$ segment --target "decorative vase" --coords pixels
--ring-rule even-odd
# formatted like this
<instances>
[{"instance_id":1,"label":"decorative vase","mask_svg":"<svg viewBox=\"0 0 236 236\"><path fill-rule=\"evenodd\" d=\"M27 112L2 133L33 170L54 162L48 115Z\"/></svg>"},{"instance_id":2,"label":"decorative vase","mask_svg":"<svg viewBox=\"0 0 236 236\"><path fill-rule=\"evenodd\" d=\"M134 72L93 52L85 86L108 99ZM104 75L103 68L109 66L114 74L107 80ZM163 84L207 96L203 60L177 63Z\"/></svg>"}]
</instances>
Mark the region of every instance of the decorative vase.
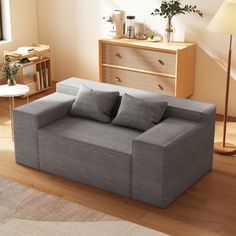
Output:
<instances>
[{"instance_id":1,"label":"decorative vase","mask_svg":"<svg viewBox=\"0 0 236 236\"><path fill-rule=\"evenodd\" d=\"M8 78L7 82L8 84L8 86L15 86L16 85L16 81L15 81L14 77L10 77L12 78Z\"/></svg>"},{"instance_id":2,"label":"decorative vase","mask_svg":"<svg viewBox=\"0 0 236 236\"><path fill-rule=\"evenodd\" d=\"M172 18L168 18L167 23L167 25L165 33L165 42L168 43L172 43L173 41L174 33L174 29L172 25Z\"/></svg>"}]
</instances>

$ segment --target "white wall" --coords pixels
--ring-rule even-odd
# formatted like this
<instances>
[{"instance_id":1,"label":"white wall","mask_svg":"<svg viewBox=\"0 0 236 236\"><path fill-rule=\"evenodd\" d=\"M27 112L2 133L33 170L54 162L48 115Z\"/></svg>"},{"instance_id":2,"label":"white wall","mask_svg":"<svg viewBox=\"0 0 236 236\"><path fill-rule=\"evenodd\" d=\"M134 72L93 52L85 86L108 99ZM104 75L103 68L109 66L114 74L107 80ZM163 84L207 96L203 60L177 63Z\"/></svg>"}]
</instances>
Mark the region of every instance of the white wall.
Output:
<instances>
[{"instance_id":1,"label":"white wall","mask_svg":"<svg viewBox=\"0 0 236 236\"><path fill-rule=\"evenodd\" d=\"M121 9L126 10L128 14L132 14L136 15L138 20L144 21L153 29L163 34L165 23L161 17L152 17L150 14L154 8L159 6L160 0L85 0L38 0L38 11L39 39L40 43L50 44L52 48L52 56L54 64L55 80L61 80L70 76L80 76L84 78L97 80L98 76L98 57L97 40L102 34L102 26L101 16L108 14L114 9ZM223 0L206 1L206 0L187 0L183 2L191 4L196 4L204 13L204 18L194 15L189 15L179 16L173 21L176 29L176 39L196 42L198 45L197 53L195 91L193 97L203 101L216 103L218 112L223 113L225 82L226 75L224 66L227 60L228 40L227 36L218 35L208 32L206 27ZM236 116L236 106L234 105L236 100L236 79L231 82L231 92L230 115ZM236 51L234 51L233 58L233 67L236 71Z\"/></svg>"},{"instance_id":2,"label":"white wall","mask_svg":"<svg viewBox=\"0 0 236 236\"><path fill-rule=\"evenodd\" d=\"M14 50L23 45L31 45L34 43L38 43L38 35L37 12L37 6L36 1L38 0L10 0L10 12L11 30L12 34L11 41L7 42L0 42L0 58L2 61L3 57L3 52L6 50L11 51L9 50ZM5 0L3 1L7 1L9 0Z\"/></svg>"}]
</instances>

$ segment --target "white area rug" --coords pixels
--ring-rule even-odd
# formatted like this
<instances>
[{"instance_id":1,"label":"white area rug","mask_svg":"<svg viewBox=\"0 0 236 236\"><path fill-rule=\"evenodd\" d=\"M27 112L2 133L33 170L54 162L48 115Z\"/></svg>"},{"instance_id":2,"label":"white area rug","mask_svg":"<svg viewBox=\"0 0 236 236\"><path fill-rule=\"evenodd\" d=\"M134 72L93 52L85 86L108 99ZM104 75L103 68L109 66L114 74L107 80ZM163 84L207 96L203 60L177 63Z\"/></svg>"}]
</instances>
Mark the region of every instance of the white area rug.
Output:
<instances>
[{"instance_id":1,"label":"white area rug","mask_svg":"<svg viewBox=\"0 0 236 236\"><path fill-rule=\"evenodd\" d=\"M7 224L3 225L0 229L0 235L6 235L29 236L33 235L36 236L46 235L44 236L61 235L65 235L76 236L80 235L87 236L133 236L164 236L164 234L154 231L149 229L126 221L109 222L47 222L31 221L15 219L11 219Z\"/></svg>"},{"instance_id":2,"label":"white area rug","mask_svg":"<svg viewBox=\"0 0 236 236\"><path fill-rule=\"evenodd\" d=\"M59 198L31 189L25 187L16 183L0 178L0 236L60 236L110 236L164 236L165 234L128 222L104 213L100 212L94 210L66 200Z\"/></svg>"}]
</instances>

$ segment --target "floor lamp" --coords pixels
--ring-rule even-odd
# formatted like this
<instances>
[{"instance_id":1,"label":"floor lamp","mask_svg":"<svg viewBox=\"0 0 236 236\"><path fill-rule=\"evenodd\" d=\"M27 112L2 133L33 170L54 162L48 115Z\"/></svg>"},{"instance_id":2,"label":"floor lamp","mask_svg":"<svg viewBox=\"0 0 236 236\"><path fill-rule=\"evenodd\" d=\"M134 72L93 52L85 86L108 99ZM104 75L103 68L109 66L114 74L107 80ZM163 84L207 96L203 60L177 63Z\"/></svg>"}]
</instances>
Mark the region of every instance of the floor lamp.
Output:
<instances>
[{"instance_id":1,"label":"floor lamp","mask_svg":"<svg viewBox=\"0 0 236 236\"><path fill-rule=\"evenodd\" d=\"M233 35L236 34L236 1L234 0L225 0L211 21L207 28L208 30L213 32L218 33L229 35L230 40L229 41L229 50L228 63L227 74L226 91L225 106L224 119L223 142L215 143L214 149L215 153L222 155L229 155L236 154L236 148L233 144L227 143L226 144L227 124L228 107L229 95L230 82L231 74L231 65L232 45Z\"/></svg>"}]
</instances>

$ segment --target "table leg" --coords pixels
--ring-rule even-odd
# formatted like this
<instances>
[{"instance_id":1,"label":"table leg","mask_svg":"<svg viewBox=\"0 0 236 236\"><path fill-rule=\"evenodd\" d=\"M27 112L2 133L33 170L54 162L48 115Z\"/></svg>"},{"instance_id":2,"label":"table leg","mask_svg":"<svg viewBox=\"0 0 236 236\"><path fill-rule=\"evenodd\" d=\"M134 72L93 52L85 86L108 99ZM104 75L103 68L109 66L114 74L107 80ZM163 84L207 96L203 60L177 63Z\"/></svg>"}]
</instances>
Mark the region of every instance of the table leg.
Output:
<instances>
[{"instance_id":1,"label":"table leg","mask_svg":"<svg viewBox=\"0 0 236 236\"><path fill-rule=\"evenodd\" d=\"M10 119L12 122L12 108L11 97L9 97L9 111Z\"/></svg>"},{"instance_id":2,"label":"table leg","mask_svg":"<svg viewBox=\"0 0 236 236\"><path fill-rule=\"evenodd\" d=\"M29 103L29 94L27 94L27 103Z\"/></svg>"},{"instance_id":3,"label":"table leg","mask_svg":"<svg viewBox=\"0 0 236 236\"><path fill-rule=\"evenodd\" d=\"M14 110L15 104L14 97L12 97L12 107Z\"/></svg>"},{"instance_id":4,"label":"table leg","mask_svg":"<svg viewBox=\"0 0 236 236\"><path fill-rule=\"evenodd\" d=\"M13 97L9 97L9 107L10 117L10 121L12 136L12 141L14 141L14 137L13 122L13 113L14 99L13 101L14 98Z\"/></svg>"}]
</instances>

